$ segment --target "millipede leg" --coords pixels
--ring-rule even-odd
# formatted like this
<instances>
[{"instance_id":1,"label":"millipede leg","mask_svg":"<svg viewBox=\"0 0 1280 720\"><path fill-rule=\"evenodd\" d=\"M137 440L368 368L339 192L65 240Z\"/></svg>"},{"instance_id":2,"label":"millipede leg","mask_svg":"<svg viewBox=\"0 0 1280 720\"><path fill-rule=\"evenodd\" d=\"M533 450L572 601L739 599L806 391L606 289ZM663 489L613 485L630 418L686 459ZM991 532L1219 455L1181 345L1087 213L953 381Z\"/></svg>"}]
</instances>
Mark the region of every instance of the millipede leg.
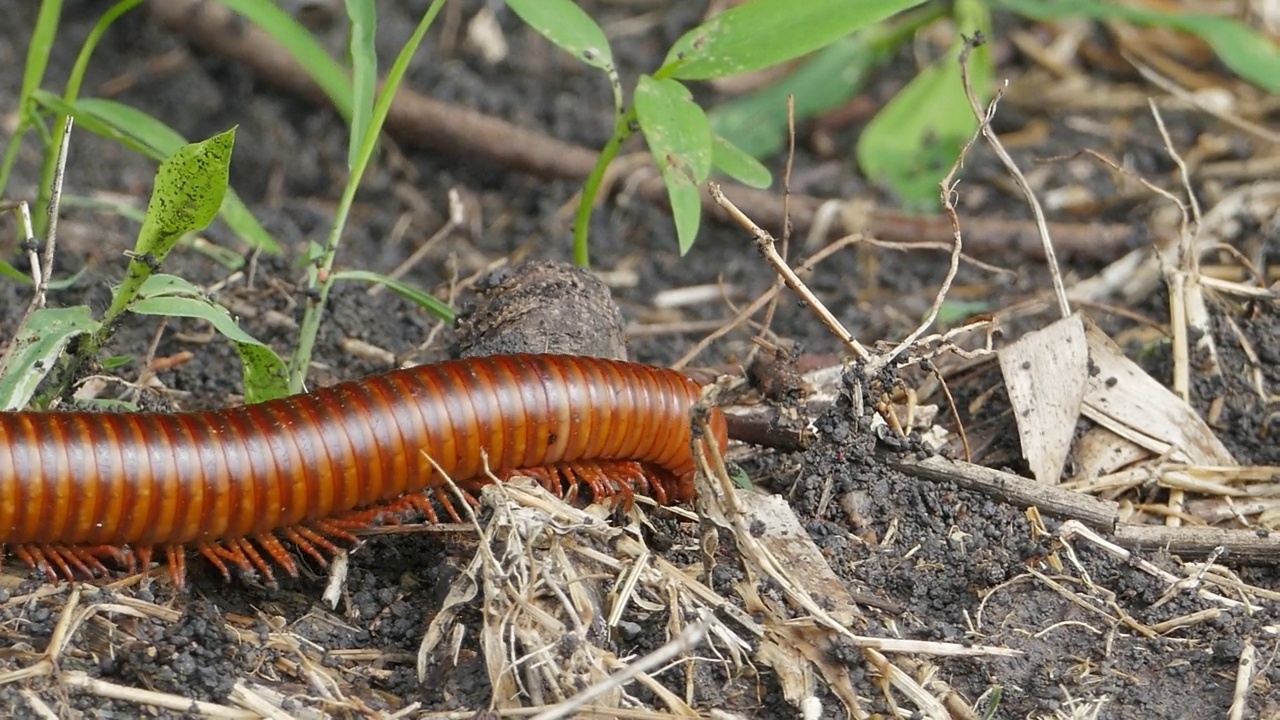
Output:
<instances>
[{"instance_id":1,"label":"millipede leg","mask_svg":"<svg viewBox=\"0 0 1280 720\"><path fill-rule=\"evenodd\" d=\"M252 538L253 542L263 549L277 563L286 570L290 576L295 578L299 576L298 569L292 557L273 533L265 533Z\"/></svg>"},{"instance_id":2,"label":"millipede leg","mask_svg":"<svg viewBox=\"0 0 1280 720\"><path fill-rule=\"evenodd\" d=\"M164 546L169 573L177 592L185 592L185 579L186 575L185 556L184 547L177 545L170 544Z\"/></svg>"},{"instance_id":3,"label":"millipede leg","mask_svg":"<svg viewBox=\"0 0 1280 720\"><path fill-rule=\"evenodd\" d=\"M54 567L45 556L40 546L34 545L17 545L14 550L15 554L34 571L43 571L50 583L57 583L59 579Z\"/></svg>"},{"instance_id":4,"label":"millipede leg","mask_svg":"<svg viewBox=\"0 0 1280 720\"><path fill-rule=\"evenodd\" d=\"M324 538L305 527L289 527L281 531L285 538L291 542L301 551L309 555L323 567L328 567L328 559L318 550L317 545L336 553L338 548Z\"/></svg>"},{"instance_id":5,"label":"millipede leg","mask_svg":"<svg viewBox=\"0 0 1280 720\"><path fill-rule=\"evenodd\" d=\"M91 579L97 575L96 571L99 567L104 575L106 570L96 558L90 558L90 562L86 563L74 549L63 545L52 544L45 547L47 557L52 559L62 572L64 577L70 582L78 578Z\"/></svg>"},{"instance_id":6,"label":"millipede leg","mask_svg":"<svg viewBox=\"0 0 1280 720\"><path fill-rule=\"evenodd\" d=\"M132 550L131 554L136 554L137 558L138 564L142 572L146 572L150 569L154 547L150 545L143 545ZM132 566L130 566L130 573L134 572Z\"/></svg>"},{"instance_id":7,"label":"millipede leg","mask_svg":"<svg viewBox=\"0 0 1280 720\"><path fill-rule=\"evenodd\" d=\"M59 551L69 553L85 563L95 576L107 575L109 571L99 559L109 559L122 568L132 564L132 554L126 550L117 546L107 545L96 545L92 546L73 546L69 547L59 546Z\"/></svg>"},{"instance_id":8,"label":"millipede leg","mask_svg":"<svg viewBox=\"0 0 1280 720\"><path fill-rule=\"evenodd\" d=\"M351 533L346 525L340 520L321 520L309 524L312 531L354 544L358 542L358 538ZM339 549L328 541L321 538L316 538L322 543L336 553ZM298 532L303 532L301 527Z\"/></svg>"},{"instance_id":9,"label":"millipede leg","mask_svg":"<svg viewBox=\"0 0 1280 720\"><path fill-rule=\"evenodd\" d=\"M269 585L276 586L276 579L269 563L267 563L257 551L250 539L244 538L239 538L234 540L230 541L236 548L242 558L247 558L248 562L262 574Z\"/></svg>"},{"instance_id":10,"label":"millipede leg","mask_svg":"<svg viewBox=\"0 0 1280 720\"><path fill-rule=\"evenodd\" d=\"M220 555L220 546L206 542L202 542L197 545L198 552L209 560L221 573L225 581L229 582L231 578L230 572Z\"/></svg>"}]
</instances>

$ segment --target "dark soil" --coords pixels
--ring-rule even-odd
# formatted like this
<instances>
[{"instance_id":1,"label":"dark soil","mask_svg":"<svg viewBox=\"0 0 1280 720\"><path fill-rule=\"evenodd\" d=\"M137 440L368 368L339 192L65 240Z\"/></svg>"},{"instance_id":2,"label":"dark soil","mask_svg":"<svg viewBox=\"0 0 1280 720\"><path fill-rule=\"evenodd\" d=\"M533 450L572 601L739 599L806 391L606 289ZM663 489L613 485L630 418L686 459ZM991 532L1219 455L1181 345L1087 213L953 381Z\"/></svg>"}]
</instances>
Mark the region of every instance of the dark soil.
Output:
<instances>
[{"instance_id":1,"label":"dark soil","mask_svg":"<svg viewBox=\"0 0 1280 720\"><path fill-rule=\"evenodd\" d=\"M801 452L764 451L743 463L756 487L785 495L836 572L856 591L899 611L871 611L865 634L1015 648L1018 658L931 658L939 675L969 704L999 686L999 717L1066 717L1098 702L1101 717L1221 718L1231 704L1241 647L1253 643L1259 668L1246 717L1280 717L1280 603L1249 613L1180 591L1087 545L1075 545L1074 565L1051 569L1045 557L1066 558L1051 536L1040 535L1025 510L943 482L924 481L890 470L882 458L895 452L843 401L814 419L817 441ZM490 691L481 650L470 639L455 664L418 683L414 661L424 630L475 547L449 534L373 535L355 554L339 611L321 602L325 573L315 567L270 589L247 577L227 583L203 560L191 557L188 594L175 594L168 582L127 583L92 598L133 597L176 610L177 618L101 615L82 624L57 668L133 687L224 703L238 678L260 682L313 708L307 662L337 671L369 713L420 703L419 712L487 709ZM253 256L253 279L237 278L217 294L250 333L287 355L294 346L305 300L298 258L309 241L323 242L345 176L345 129L334 113L275 90L243 67L189 46L135 11L110 30L94 58L84 94L105 94L157 116L191 139L239 125L231 184L286 249L286 257ZM484 275L501 257L564 260L572 255L565 209L579 185L521 175L473 158L400 151L390 143L365 180L340 251L339 266L389 272L448 220L447 193L457 189L473 213L474 224L439 241L404 279L432 291ZM624 191L595 212L592 255L632 331L627 348L632 360L670 364L704 332L643 333L650 323L731 318L735 310L720 301L660 311L650 301L661 290L724 282L738 307L768 288L775 278L742 230L708 222L687 257L679 257L668 210ZM407 78L419 92L501 117L563 140L599 148L611 130L610 94L601 76L552 50L506 11L498 12L511 54L492 66L458 33L444 49L434 28ZM346 283L333 292L308 382L316 386L449 356L457 346L453 330L390 291L370 297L363 286ZM947 268L944 254L856 249L835 254L808 280L821 301L863 342L901 338L927 309ZM160 372L151 403L191 410L241 402L240 364L230 346L196 322L172 320L159 340L155 358L191 351L192 359ZM50 304L105 308L109 285L120 278L138 227L114 214L67 209L59 233L57 275L87 271L72 288L50 294ZM1222 395L1226 410L1214 427L1242 464L1280 465L1278 409L1253 393L1247 362L1225 322L1213 331L1226 351L1227 381L1197 389L1201 412ZM0 605L0 671L28 667L39 660L68 601L66 585L54 591L9 558L0 594L28 599ZM110 141L76 132L67 169L68 195L124 197L140 207L148 196L154 165ZM765 718L797 716L768 666L753 677L730 677L716 664L701 665L691 704ZM63 717L136 717L140 706L64 687L46 675L0 685L0 715L35 717L32 692ZM625 83L656 65L668 45L699 20L704 3L669 3L641 31L613 39ZM1049 288L1042 262L1008 255L977 258L1017 272L1001 276L967 265L955 283L958 294L1004 308ZM892 206L893 200L861 180L848 153L829 156L806 134L796 161L797 191L832 197L864 196ZM0 113L9 132L37 3L8 2L0 11ZM1023 218L1026 213L991 153L980 150L966 164L963 210L976 216ZM1270 391L1280 388L1280 309L1260 301L1215 308L1254 340ZM785 294L770 329L811 356L841 354L842 346L804 306ZM46 88L60 88L83 40L108 2L68 1ZM1034 157L1067 156L1098 141L1055 118L1012 104L1000 123L1051 122L1046 144L1014 153L1025 168ZM137 380L158 323L143 317L127 322L106 352L132 359L116 376ZM385 67L426 2L380 4ZM225 281L233 273L198 251L178 250L165 269L204 286ZM856 648L836 648L869 712L892 712ZM674 563L696 566L697 526L659 516ZM28 137L6 199L34 199L41 148ZM736 364L753 348L749 326L713 344L696 365ZM0 280L0 340L10 338L29 296L26 287ZM1198 114L1168 112L1174 143L1189 149L1210 121ZM1127 147L1130 168L1158 175L1172 169L1160 145ZM665 641L651 621L638 622L618 656L640 656ZM1121 618L1146 626L1211 608L1221 615L1148 638ZM1272 565L1231 567L1241 581L1280 593L1280 572ZM1099 207L1097 220L1143 223L1148 206L1136 200ZM607 26L640 13L633 3L583 2ZM1088 611L1027 572L1042 571L1092 600ZM849 149L863 121L823 129L825 141ZM863 101L883 101L905 78L901 69L880 79ZM722 545L716 588L737 580L731 549ZM1114 191L1110 174L1094 167L1084 181L1102 198ZM1159 292L1137 310L1167 324L1167 303ZM215 223L208 239L250 255L226 228ZM1143 556L1178 577L1185 573L1177 559L1154 551ZM825 717L844 717L839 701L820 688ZM306 641L296 648L267 641L283 628ZM467 1L453 7L464 24L487 2ZM1122 316L1094 313L1109 332L1133 324ZM1022 63L1005 39L995 39L1012 72ZM1128 122L1146 132L1151 118L1135 110ZM1075 264L1069 271L1086 278L1102 265ZM457 308L475 299L469 288L454 303ZM1278 261L1274 227L1267 258ZM185 716L178 711L148 709L155 716ZM715 92L699 87L700 99L715 102ZM18 268L26 262L0 242Z\"/></svg>"}]
</instances>

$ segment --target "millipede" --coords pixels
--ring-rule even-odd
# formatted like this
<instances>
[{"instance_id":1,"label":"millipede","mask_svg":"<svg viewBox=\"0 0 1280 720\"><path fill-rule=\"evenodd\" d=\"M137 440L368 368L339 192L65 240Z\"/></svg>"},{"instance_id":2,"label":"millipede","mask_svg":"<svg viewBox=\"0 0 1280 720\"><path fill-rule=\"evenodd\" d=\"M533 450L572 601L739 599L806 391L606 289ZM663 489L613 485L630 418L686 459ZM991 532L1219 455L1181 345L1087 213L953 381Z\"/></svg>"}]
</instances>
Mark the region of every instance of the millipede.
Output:
<instances>
[{"instance_id":1,"label":"millipede","mask_svg":"<svg viewBox=\"0 0 1280 720\"><path fill-rule=\"evenodd\" d=\"M435 520L432 498L458 518L443 489L445 475L467 493L524 468L559 492L567 479L571 495L582 482L598 497L629 497L636 487L665 504L689 501L694 494L693 442L727 444L725 419L714 407L708 413L710 435L697 434L690 413L701 396L701 385L678 371L634 363L568 355L506 355L455 360L403 369L262 403L201 412L170 413L0 412L0 545L53 580L106 574L105 559L129 569L149 567L154 552L164 557L178 589L185 585L185 549L194 548L229 578L228 563L246 571L259 570L272 582L272 560L296 578L298 569L283 540L326 565L325 554L339 551L333 540L355 541L352 532L386 513L417 506Z\"/></svg>"}]
</instances>

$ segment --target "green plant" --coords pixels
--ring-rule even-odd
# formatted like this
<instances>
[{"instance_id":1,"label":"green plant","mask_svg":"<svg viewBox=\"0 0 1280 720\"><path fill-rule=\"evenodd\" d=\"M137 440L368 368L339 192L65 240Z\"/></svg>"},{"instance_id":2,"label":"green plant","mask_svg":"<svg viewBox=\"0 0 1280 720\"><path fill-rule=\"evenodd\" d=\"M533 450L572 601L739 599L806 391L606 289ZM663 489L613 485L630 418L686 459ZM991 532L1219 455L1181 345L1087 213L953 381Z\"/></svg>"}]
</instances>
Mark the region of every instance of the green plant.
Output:
<instances>
[{"instance_id":1,"label":"green plant","mask_svg":"<svg viewBox=\"0 0 1280 720\"><path fill-rule=\"evenodd\" d=\"M990 31L989 15L995 11L1013 12L1036 21L1091 19L1163 27L1196 35L1213 48L1224 64L1242 78L1272 92L1280 91L1280 53L1273 42L1235 19L1096 0L967 0L948 4L932 2L918 10L851 34L812 56L780 81L709 110L714 131L733 140L753 157L764 158L779 151L785 142L787 123L786 98L793 95L797 122L841 106L860 91L870 72L887 61L897 47L927 25L949 18L956 34L951 51L923 68L864 129L854 149L861 168L868 179L895 192L910 209L933 210L938 209L937 183L954 160L960 146L977 125L961 90L955 59L963 35ZM979 97L987 100L994 71L985 50L970 54L970 65Z\"/></svg>"},{"instance_id":2,"label":"green plant","mask_svg":"<svg viewBox=\"0 0 1280 720\"><path fill-rule=\"evenodd\" d=\"M0 193L8 180L23 135L32 128L40 131L46 150L39 207L43 216L61 200L53 180L60 156L43 112L60 128L73 116L84 128L161 161L148 210L140 216L131 209L121 212L142 222L123 284L114 290L111 305L101 319L95 319L87 306L37 309L25 318L0 363L0 408L43 407L64 392L81 364L96 356L124 314L200 318L233 342L243 362L246 401L257 402L301 391L329 291L338 279L382 283L445 319L453 319L453 310L428 294L375 273L363 271L332 272L339 242L361 178L377 147L380 130L412 56L445 0L435 0L396 60L380 92L377 88L377 63L373 43L377 17L373 0L346 0L352 29L349 44L350 72L326 54L307 31L271 3L220 0L282 42L308 67L351 127L347 162L350 172L326 245L312 245L306 259L309 297L296 352L287 366L273 351L241 330L225 309L205 297L197 287L179 277L157 272L171 250L218 215L250 245L273 252L279 248L227 184L234 129L199 143L189 143L161 121L126 105L107 100L77 97L96 43L114 21L141 1L120 0L102 16L82 48L62 96L40 89L61 11L59 0L43 1L24 75L18 128L0 163ZM39 383L56 367L61 367L60 382L33 401ZM0 275L25 281L30 279L0 260ZM22 230L26 238L45 232L26 223ZM117 366L128 359L109 358L103 363ZM235 262L223 254L207 251L224 262Z\"/></svg>"},{"instance_id":3,"label":"green plant","mask_svg":"<svg viewBox=\"0 0 1280 720\"><path fill-rule=\"evenodd\" d=\"M1242 78L1271 93L1280 92L1280 49L1275 42L1237 20L1203 13L1189 13L1176 9L1164 10L1130 4L1092 0L992 0L995 6L1012 11L1034 20L1047 21L1081 18L1122 21L1138 25L1167 28L1194 35L1209 45L1226 66Z\"/></svg>"},{"instance_id":4,"label":"green plant","mask_svg":"<svg viewBox=\"0 0 1280 720\"><path fill-rule=\"evenodd\" d=\"M294 393L302 390L326 301L336 279L333 267L345 223L361 179L375 151L382 126L413 55L443 5L445 0L434 0L394 62L375 98L377 63L373 45L376 18L373 0L347 0L348 13L352 23L350 50L353 66L353 106L348 158L349 176L326 244L322 247L313 243L309 253L308 288L312 291L304 315L298 345L289 364L289 385ZM431 300L430 307L441 317L452 318L452 310L432 297L423 295ZM389 287L396 289L398 284L388 282Z\"/></svg>"},{"instance_id":5,"label":"green plant","mask_svg":"<svg viewBox=\"0 0 1280 720\"><path fill-rule=\"evenodd\" d=\"M234 128L206 140L181 146L159 165L150 199L123 282L113 290L111 304L101 318L95 319L88 305L36 309L24 319L0 364L0 410L18 409L29 405L42 380L56 368L62 369L57 382L33 403L43 408L67 389L82 364L97 356L125 313L199 318L210 322L224 335L232 340L243 361L246 396L251 402L287 394L284 363L274 352L239 328L225 309L206 298L193 284L175 276L158 273L161 264L183 236L206 227L215 216L225 197L235 132ZM57 207L57 186L49 198ZM76 340L72 353L66 350Z\"/></svg>"},{"instance_id":6,"label":"green plant","mask_svg":"<svg viewBox=\"0 0 1280 720\"><path fill-rule=\"evenodd\" d=\"M605 33L573 0L507 0L509 6L530 26L562 49L608 75L613 91L615 110L614 130L585 183L574 225L574 259L580 265L589 265L588 226L607 168L633 134L642 132L666 186L673 213L681 255L693 245L701 220L701 188L714 168L749 185L761 187L771 184L770 172L754 158L714 130L704 110L694 102L683 82L737 75L776 65L825 47L860 28L870 26L925 0L805 0L755 0L735 7L689 31L673 45L659 69L640 77L628 108Z\"/></svg>"}]
</instances>

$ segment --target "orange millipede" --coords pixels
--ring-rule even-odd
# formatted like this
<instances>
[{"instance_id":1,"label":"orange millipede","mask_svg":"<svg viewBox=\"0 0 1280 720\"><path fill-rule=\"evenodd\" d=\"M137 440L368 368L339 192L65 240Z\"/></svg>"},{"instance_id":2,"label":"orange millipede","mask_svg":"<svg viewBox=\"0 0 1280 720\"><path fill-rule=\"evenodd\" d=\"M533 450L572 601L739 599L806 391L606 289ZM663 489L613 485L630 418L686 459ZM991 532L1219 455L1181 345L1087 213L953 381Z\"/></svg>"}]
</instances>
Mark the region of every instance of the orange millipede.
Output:
<instances>
[{"instance_id":1,"label":"orange millipede","mask_svg":"<svg viewBox=\"0 0 1280 720\"><path fill-rule=\"evenodd\" d=\"M337 552L329 537L354 540L349 531L390 510L418 507L436 519L428 498L435 496L455 518L432 460L467 493L487 483L486 465L499 478L526 467L557 490L560 478L586 483L596 496L629 496L634 482L649 490L659 502L684 502L694 496L691 410L702 394L699 384L677 371L618 361L562 355L512 355L463 359L399 370L263 403L205 412L160 413L0 412L0 544L53 579L106 572L102 559L145 568L157 548L166 556L175 584L182 588L185 576L184 548L194 547L229 577L226 562L273 577L262 551L296 577L298 569L280 541L286 539L324 564L322 550ZM709 415L713 441L724 449L726 432L724 417L714 408Z\"/></svg>"}]
</instances>

